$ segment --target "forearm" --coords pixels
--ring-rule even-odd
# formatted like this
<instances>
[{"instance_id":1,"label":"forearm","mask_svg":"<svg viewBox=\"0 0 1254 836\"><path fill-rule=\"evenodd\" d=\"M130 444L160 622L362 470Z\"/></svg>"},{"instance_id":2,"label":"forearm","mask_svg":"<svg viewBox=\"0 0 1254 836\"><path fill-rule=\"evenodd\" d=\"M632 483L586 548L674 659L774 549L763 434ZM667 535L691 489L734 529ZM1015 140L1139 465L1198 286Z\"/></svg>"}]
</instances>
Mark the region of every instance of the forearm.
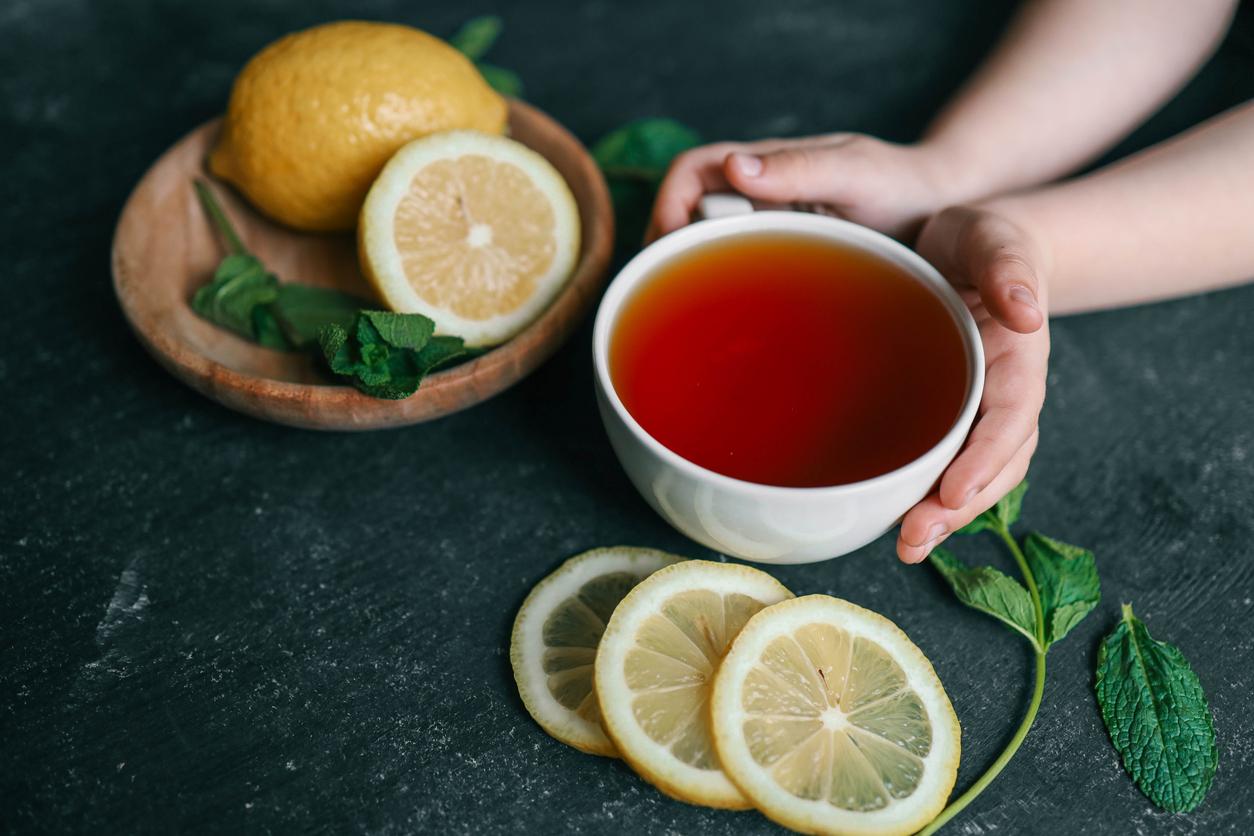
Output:
<instances>
[{"instance_id":1,"label":"forearm","mask_svg":"<svg viewBox=\"0 0 1254 836\"><path fill-rule=\"evenodd\" d=\"M1066 313L1126 305L1202 291L1254 280L1254 101L1219 116L1175 138L1087 176L1061 184L988 202L986 207L1022 226L1040 245L1051 313Z\"/></svg>"},{"instance_id":2,"label":"forearm","mask_svg":"<svg viewBox=\"0 0 1254 836\"><path fill-rule=\"evenodd\" d=\"M948 179L952 203L964 202L1053 180L1095 159L1169 99L1211 55L1226 31L1236 4L1235 0L1039 0L1027 3L990 57L932 124L919 146Z\"/></svg>"}]
</instances>

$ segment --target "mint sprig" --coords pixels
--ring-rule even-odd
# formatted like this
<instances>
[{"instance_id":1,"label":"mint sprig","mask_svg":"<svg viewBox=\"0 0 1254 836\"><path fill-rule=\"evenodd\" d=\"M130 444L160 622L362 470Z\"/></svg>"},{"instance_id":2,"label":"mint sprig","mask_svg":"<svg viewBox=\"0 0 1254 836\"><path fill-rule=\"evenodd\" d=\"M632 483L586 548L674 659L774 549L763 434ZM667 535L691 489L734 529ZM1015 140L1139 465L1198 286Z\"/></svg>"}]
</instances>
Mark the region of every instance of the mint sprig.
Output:
<instances>
[{"instance_id":1,"label":"mint sprig","mask_svg":"<svg viewBox=\"0 0 1254 836\"><path fill-rule=\"evenodd\" d=\"M209 187L198 179L194 185L207 215L229 249L210 282L195 291L191 306L200 316L243 337L278 350L317 350L332 372L371 397L400 400L415 393L427 373L478 353L467 349L460 338L434 335L434 322L424 315L367 309L370 304L353 295L326 288L280 282L243 244Z\"/></svg>"},{"instance_id":2,"label":"mint sprig","mask_svg":"<svg viewBox=\"0 0 1254 836\"><path fill-rule=\"evenodd\" d=\"M1218 765L1212 717L1199 681L1178 648L1153 640L1127 604L1123 606L1123 619L1099 649L1096 682L1097 696L1110 737L1137 785L1156 804L1171 812L1196 809L1207 793ZM1043 698L1047 652L1096 607L1102 596L1093 553L1032 531L1019 543L1010 531L1018 520L1028 484L1024 481L958 533L992 532L1007 546L1024 580L1023 586L991 566L969 567L945 549L935 549L928 558L963 603L996 618L1029 640L1035 659L1032 696L1021 723L1004 750L980 778L919 833L933 834L959 813L991 783L1013 757L1031 729Z\"/></svg>"},{"instance_id":3,"label":"mint sprig","mask_svg":"<svg viewBox=\"0 0 1254 836\"><path fill-rule=\"evenodd\" d=\"M416 392L424 377L433 370L465 354L467 350L459 337L435 336L432 320L420 315L370 310L359 311L351 329L334 322L320 332L319 343L323 356L332 372L344 378L361 391L373 397L388 399L404 399Z\"/></svg>"},{"instance_id":4,"label":"mint sprig","mask_svg":"<svg viewBox=\"0 0 1254 836\"><path fill-rule=\"evenodd\" d=\"M1028 483L1024 481L958 533L992 532L1000 538L1010 552L1025 583L1021 584L991 566L968 567L945 549L935 549L928 560L942 574L961 602L995 617L1027 639L1034 653L1034 671L1030 703L1018 728L996 760L967 791L952 801L920 834L933 834L959 813L990 785L1015 755L1031 729L1042 702L1046 675L1046 655L1052 644L1062 639L1099 601L1100 590L1092 553L1034 533L1027 536L1022 547L1010 531L1018 520Z\"/></svg>"},{"instance_id":5,"label":"mint sprig","mask_svg":"<svg viewBox=\"0 0 1254 836\"><path fill-rule=\"evenodd\" d=\"M1143 623L1134 615L1130 604L1123 604L1121 621L1099 647L1095 688L1104 723L1127 771L1146 796L1161 808L1173 812L1189 812L1201 804L1211 785L1219 763L1212 716L1199 679L1178 647L1153 639Z\"/></svg>"}]
</instances>

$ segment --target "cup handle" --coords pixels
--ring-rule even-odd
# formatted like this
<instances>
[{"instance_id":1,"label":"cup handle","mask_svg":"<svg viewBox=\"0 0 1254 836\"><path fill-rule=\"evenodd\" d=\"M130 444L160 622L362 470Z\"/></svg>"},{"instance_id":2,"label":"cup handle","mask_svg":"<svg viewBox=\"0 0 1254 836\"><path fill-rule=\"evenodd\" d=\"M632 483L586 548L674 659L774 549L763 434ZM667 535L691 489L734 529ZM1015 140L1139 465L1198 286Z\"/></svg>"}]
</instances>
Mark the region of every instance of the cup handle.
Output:
<instances>
[{"instance_id":1,"label":"cup handle","mask_svg":"<svg viewBox=\"0 0 1254 836\"><path fill-rule=\"evenodd\" d=\"M700 200L695 215L695 220L706 220L748 214L755 210L753 203L747 198L737 193L729 192L716 192L704 195Z\"/></svg>"}]
</instances>

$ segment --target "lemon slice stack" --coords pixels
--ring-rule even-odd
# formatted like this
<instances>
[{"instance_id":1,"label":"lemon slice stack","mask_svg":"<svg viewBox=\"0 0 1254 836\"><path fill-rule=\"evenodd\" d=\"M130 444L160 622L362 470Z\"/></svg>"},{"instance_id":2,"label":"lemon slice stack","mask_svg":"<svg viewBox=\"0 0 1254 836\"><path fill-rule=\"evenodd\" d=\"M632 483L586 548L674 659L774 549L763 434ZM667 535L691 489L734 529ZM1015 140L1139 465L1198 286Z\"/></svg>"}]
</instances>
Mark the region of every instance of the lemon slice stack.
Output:
<instances>
[{"instance_id":1,"label":"lemon slice stack","mask_svg":"<svg viewBox=\"0 0 1254 836\"><path fill-rule=\"evenodd\" d=\"M891 620L845 601L820 594L796 598L768 574L745 566L677 558L662 553L624 548L594 551L568 562L530 594L516 620L511 656L520 691L531 715L554 737L589 752L621 755L641 777L672 797L689 803L732 809L755 807L772 820L802 832L828 834L907 834L918 830L941 811L953 786L960 753L960 727L947 696L928 659Z\"/></svg>"}]
</instances>

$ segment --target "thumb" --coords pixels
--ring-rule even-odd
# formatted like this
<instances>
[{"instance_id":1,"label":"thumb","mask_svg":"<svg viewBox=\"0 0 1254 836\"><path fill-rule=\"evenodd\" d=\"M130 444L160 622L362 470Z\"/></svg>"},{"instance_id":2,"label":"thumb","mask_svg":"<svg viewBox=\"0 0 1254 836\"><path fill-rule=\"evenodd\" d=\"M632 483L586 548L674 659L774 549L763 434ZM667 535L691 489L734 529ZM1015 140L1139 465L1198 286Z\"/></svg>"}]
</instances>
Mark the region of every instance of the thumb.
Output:
<instances>
[{"instance_id":1,"label":"thumb","mask_svg":"<svg viewBox=\"0 0 1254 836\"><path fill-rule=\"evenodd\" d=\"M830 161L823 155L831 151L805 147L784 149L762 154L735 151L724 159L724 175L735 190L749 197L777 203L804 202L833 202L833 179L830 175Z\"/></svg>"},{"instance_id":2,"label":"thumb","mask_svg":"<svg viewBox=\"0 0 1254 836\"><path fill-rule=\"evenodd\" d=\"M988 211L963 207L953 207L944 210L928 222L920 236L917 249L953 283L974 288L988 311L1002 325L1016 332L1029 333L1037 330L1046 322L1041 300L1042 285L1038 268L1037 248L1025 232L1009 219Z\"/></svg>"}]
</instances>

